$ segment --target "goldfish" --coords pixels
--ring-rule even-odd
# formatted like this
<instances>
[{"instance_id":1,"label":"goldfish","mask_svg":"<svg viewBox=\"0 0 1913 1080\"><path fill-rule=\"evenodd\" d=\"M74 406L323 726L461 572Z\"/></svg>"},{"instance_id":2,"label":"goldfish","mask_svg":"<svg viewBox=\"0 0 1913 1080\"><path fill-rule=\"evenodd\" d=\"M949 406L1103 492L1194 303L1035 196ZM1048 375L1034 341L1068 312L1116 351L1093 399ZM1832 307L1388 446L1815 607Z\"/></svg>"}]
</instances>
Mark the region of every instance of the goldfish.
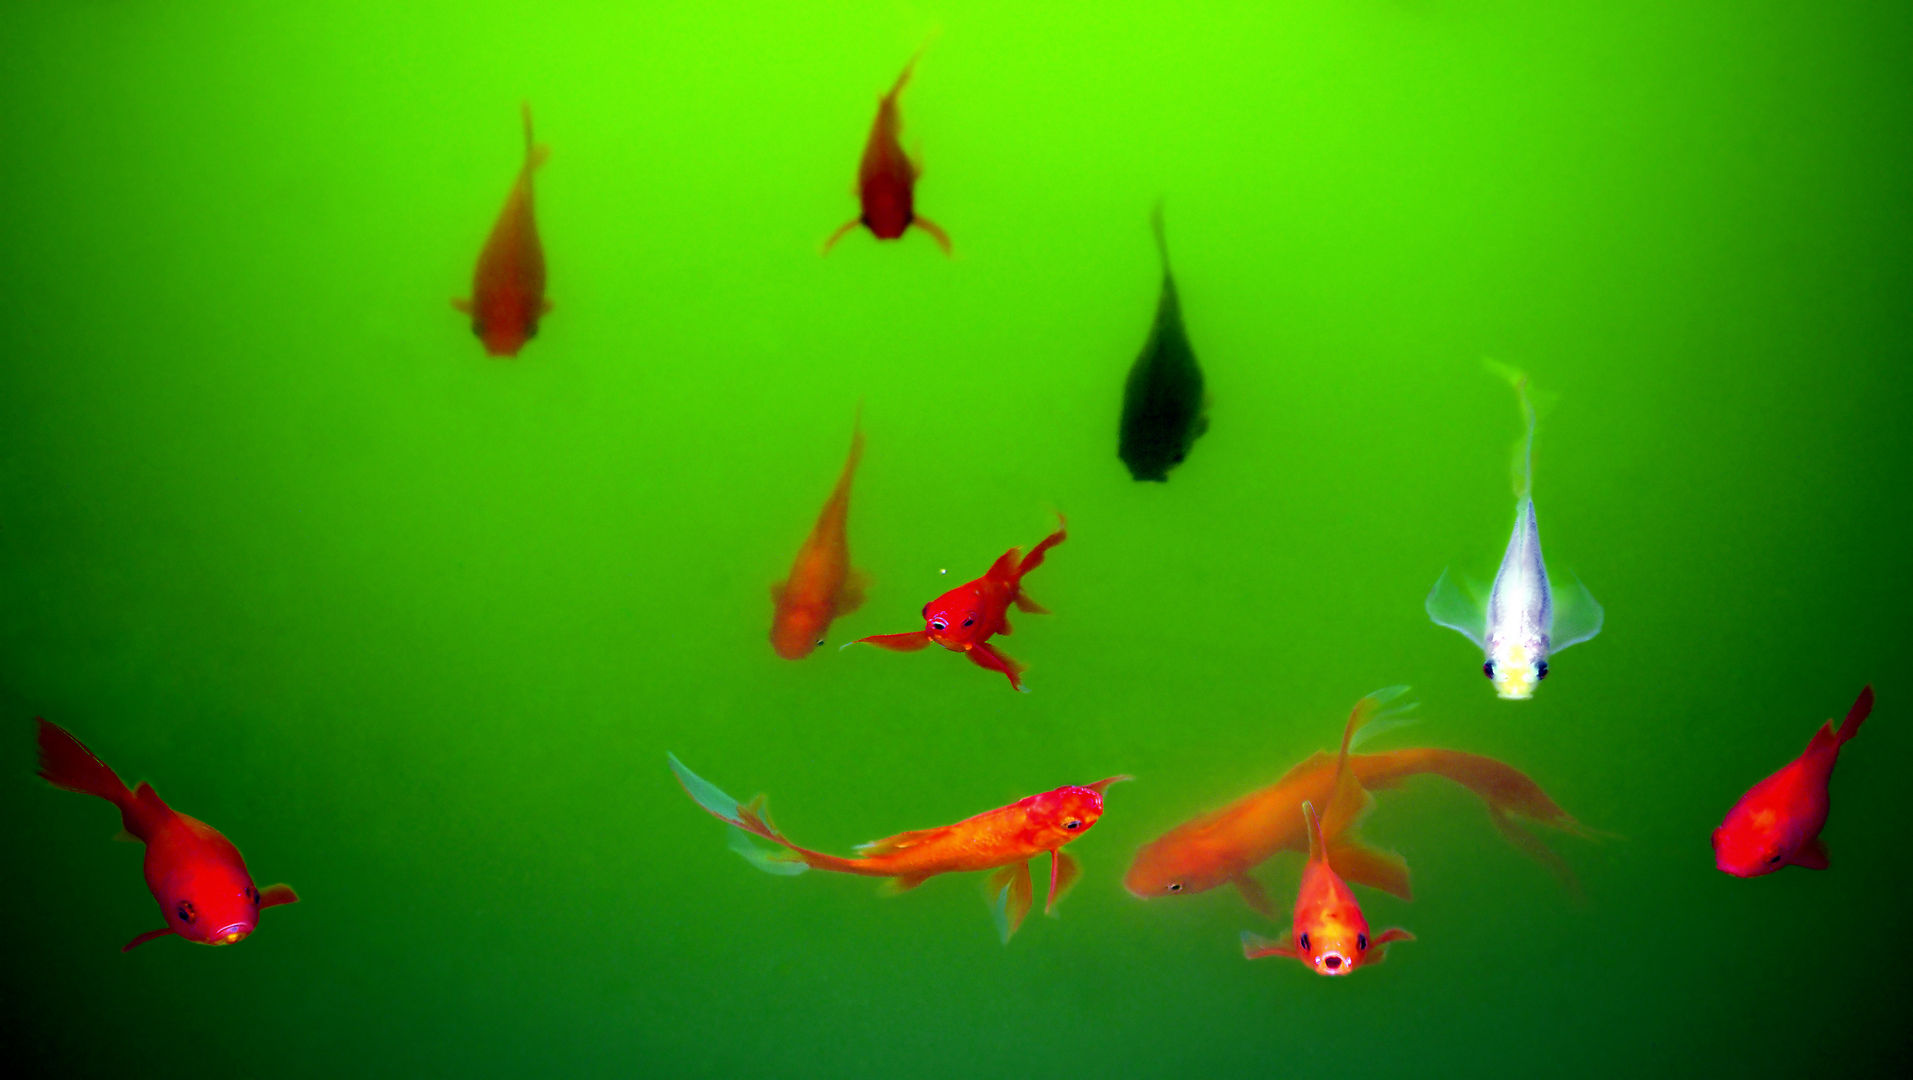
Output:
<instances>
[{"instance_id":1,"label":"goldfish","mask_svg":"<svg viewBox=\"0 0 1913 1080\"><path fill-rule=\"evenodd\" d=\"M811 869L885 878L887 894L906 892L939 874L991 870L986 885L1001 938L1007 944L1034 902L1029 861L1047 852L1051 857L1051 877L1045 911L1050 913L1080 875L1078 862L1060 849L1093 827L1102 814L1105 789L1130 777L1121 774L1087 785L1072 785L1030 796L950 825L911 831L861 845L857 856L839 857L796 846L771 825L762 795L743 805L689 770L672 754L667 754L670 767L689 796L709 813L734 827L731 847L758 868L779 875L795 875ZM768 850L750 841L745 834L768 840L783 850Z\"/></svg>"},{"instance_id":2,"label":"goldfish","mask_svg":"<svg viewBox=\"0 0 1913 1080\"><path fill-rule=\"evenodd\" d=\"M1307 851L1310 837L1294 809L1303 801L1324 804L1323 838L1326 855L1344 878L1408 899L1412 897L1407 865L1399 856L1375 850L1362 841L1355 827L1368 797L1332 799L1339 758L1318 752L1285 772L1276 782L1172 829L1139 849L1124 879L1126 889L1140 898L1194 894L1231 884L1252 909L1271 919L1279 917L1263 887L1249 872L1280 851ZM1580 835L1590 834L1526 775L1502 762L1480 755L1439 748L1408 748L1376 754L1347 754L1347 773L1364 793L1392 788L1409 777L1425 774L1440 775L1469 789L1482 799L1495 826L1506 839L1573 885L1567 865L1539 840L1514 824L1517 817ZM1354 734L1374 720L1399 718L1412 707L1404 704L1383 710L1407 690L1396 686L1365 696L1352 710L1344 732L1344 746L1351 746Z\"/></svg>"},{"instance_id":3,"label":"goldfish","mask_svg":"<svg viewBox=\"0 0 1913 1080\"><path fill-rule=\"evenodd\" d=\"M1020 579L1042 563L1047 550L1066 539L1066 522L1059 513L1059 528L1019 559L1020 548L1011 548L991 566L984 576L944 593L923 607L926 630L860 638L845 645L868 644L895 651L918 651L933 642L949 650L965 653L976 665L1005 674L1014 690L1026 691L1019 677L1025 667L989 645L988 637L1013 632L1006 615L1011 603L1024 612L1048 613L1022 592Z\"/></svg>"},{"instance_id":4,"label":"goldfish","mask_svg":"<svg viewBox=\"0 0 1913 1080\"><path fill-rule=\"evenodd\" d=\"M1837 732L1829 719L1818 729L1803 752L1797 758L1752 787L1730 810L1712 837L1717 869L1739 878L1768 874L1787 864L1817 870L1829 867L1827 850L1819 835L1829 812L1829 779L1843 745L1855 736L1872 709L1874 695L1870 685L1863 688Z\"/></svg>"},{"instance_id":5,"label":"goldfish","mask_svg":"<svg viewBox=\"0 0 1913 1080\"><path fill-rule=\"evenodd\" d=\"M1156 314L1145 344L1130 369L1125 384L1119 431L1118 455L1137 481L1166 481L1170 470L1184 461L1195 440L1207 431L1203 376L1183 326L1177 289L1171 272L1160 203L1156 203L1151 219L1162 269L1162 278Z\"/></svg>"},{"instance_id":6,"label":"goldfish","mask_svg":"<svg viewBox=\"0 0 1913 1080\"><path fill-rule=\"evenodd\" d=\"M203 822L172 810L145 781L133 790L66 730L44 719L38 719L39 775L61 789L100 797L120 809L124 831L145 844L144 870L147 883L168 925L140 934L123 946L123 952L161 936L175 934L192 942L210 945L239 943L255 929L261 909L299 901L294 889L282 883L258 890L237 848L220 833Z\"/></svg>"},{"instance_id":7,"label":"goldfish","mask_svg":"<svg viewBox=\"0 0 1913 1080\"><path fill-rule=\"evenodd\" d=\"M1410 932L1396 927L1387 930L1370 941L1367 921L1351 889L1332 867L1312 803L1304 802L1302 806L1310 840L1310 850L1295 904L1289 941L1271 941L1249 931L1241 933L1245 959L1279 956L1298 958L1319 974L1335 976L1348 975L1358 967L1382 963L1388 942L1414 940Z\"/></svg>"},{"instance_id":8,"label":"goldfish","mask_svg":"<svg viewBox=\"0 0 1913 1080\"><path fill-rule=\"evenodd\" d=\"M844 224L831 235L823 247L825 254L852 229L862 224L879 240L898 240L912 224L931 235L947 256L951 251L951 243L944 230L915 211L914 188L923 170L904 153L899 140L901 122L897 98L911 76L922 50L908 62L890 90L882 98L859 165L857 187L861 210L860 216Z\"/></svg>"},{"instance_id":9,"label":"goldfish","mask_svg":"<svg viewBox=\"0 0 1913 1080\"><path fill-rule=\"evenodd\" d=\"M795 560L786 581L771 585L774 613L770 637L775 651L785 659L801 659L824 642L824 635L833 620L856 609L862 603L867 582L864 575L850 566L846 532L847 505L852 477L862 455L864 442L860 424L853 431L852 445L839 478Z\"/></svg>"},{"instance_id":10,"label":"goldfish","mask_svg":"<svg viewBox=\"0 0 1913 1080\"><path fill-rule=\"evenodd\" d=\"M550 155L548 146L534 145L531 116L528 103L521 105L526 158L478 259L471 300L453 299L453 307L472 316L472 328L490 356L513 357L538 330L539 319L553 307L545 297L546 265L533 214L532 174Z\"/></svg>"},{"instance_id":11,"label":"goldfish","mask_svg":"<svg viewBox=\"0 0 1913 1080\"><path fill-rule=\"evenodd\" d=\"M1516 520L1484 609L1478 599L1465 593L1444 571L1425 599L1425 609L1433 622L1460 632L1484 651L1483 671L1501 699L1526 700L1548 675L1551 656L1599 634L1605 617L1601 606L1577 579L1556 592L1545 568L1532 496L1532 451L1537 415L1529 394L1526 375L1495 366L1513 384L1526 420L1526 435L1515 461Z\"/></svg>"}]
</instances>

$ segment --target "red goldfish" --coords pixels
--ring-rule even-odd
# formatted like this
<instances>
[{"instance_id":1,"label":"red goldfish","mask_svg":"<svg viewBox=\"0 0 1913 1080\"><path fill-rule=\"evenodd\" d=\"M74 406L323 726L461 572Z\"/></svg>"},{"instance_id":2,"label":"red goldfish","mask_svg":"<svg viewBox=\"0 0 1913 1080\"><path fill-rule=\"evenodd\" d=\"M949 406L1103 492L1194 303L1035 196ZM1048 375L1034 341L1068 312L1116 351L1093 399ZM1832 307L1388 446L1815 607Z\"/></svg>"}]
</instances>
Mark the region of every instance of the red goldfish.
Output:
<instances>
[{"instance_id":1,"label":"red goldfish","mask_svg":"<svg viewBox=\"0 0 1913 1080\"><path fill-rule=\"evenodd\" d=\"M864 447L860 424L854 431L851 449L836 485L797 556L786 582L771 585L775 613L769 638L778 654L787 659L801 659L824 642L824 635L833 619L856 609L863 602L865 575L850 567L846 533L846 519L850 484Z\"/></svg>"},{"instance_id":2,"label":"red goldfish","mask_svg":"<svg viewBox=\"0 0 1913 1080\"><path fill-rule=\"evenodd\" d=\"M1837 732L1830 721L1823 723L1799 757L1752 787L1731 809L1712 837L1718 870L1739 877L1761 876L1788 865L1824 870L1829 866L1826 848L1818 837L1829 812L1828 784L1842 745L1854 737L1873 706L1873 692L1870 686L1864 687Z\"/></svg>"},{"instance_id":3,"label":"red goldfish","mask_svg":"<svg viewBox=\"0 0 1913 1080\"><path fill-rule=\"evenodd\" d=\"M1368 936L1368 924L1348 884L1334 871L1313 802L1303 801L1302 808L1309 839L1309 852L1293 912L1290 940L1275 943L1245 930L1241 938L1246 959L1275 955L1298 958L1322 975L1346 975L1357 967L1383 961L1386 942L1413 939L1404 929L1390 929L1371 942ZM1336 761L1327 811L1351 823L1365 814L1371 800L1349 767L1350 740L1358 728L1375 716L1380 705L1406 688L1398 688L1365 697L1351 715Z\"/></svg>"},{"instance_id":4,"label":"red goldfish","mask_svg":"<svg viewBox=\"0 0 1913 1080\"><path fill-rule=\"evenodd\" d=\"M926 622L926 630L860 638L847 644L864 643L895 651L918 651L933 642L947 649L965 653L976 665L1005 674L1014 690L1025 691L1019 677L1024 667L989 645L988 637L1013 632L1006 615L1011 603L1024 612L1047 613L1021 591L1020 579L1042 563L1047 550L1066 539L1066 522L1059 513L1059 528L1019 560L1020 548L1011 548L991 566L984 576L947 592L924 606L922 614Z\"/></svg>"},{"instance_id":5,"label":"red goldfish","mask_svg":"<svg viewBox=\"0 0 1913 1080\"><path fill-rule=\"evenodd\" d=\"M539 318L552 309L545 297L546 267L533 213L532 174L549 157L549 147L534 144L529 105L521 105L526 151L523 165L481 253L475 271L472 300L453 299L453 307L472 316L472 329L492 356L515 357L524 344L537 333Z\"/></svg>"},{"instance_id":6,"label":"red goldfish","mask_svg":"<svg viewBox=\"0 0 1913 1080\"><path fill-rule=\"evenodd\" d=\"M909 61L888 93L883 96L859 166L857 185L862 214L837 229L823 246L826 253L846 234L859 225L865 226L880 240L899 239L912 224L931 235L947 255L952 251L949 238L941 228L914 211L914 188L922 167L908 158L898 141L901 124L897 103L898 96L912 73L921 51Z\"/></svg>"},{"instance_id":7,"label":"red goldfish","mask_svg":"<svg viewBox=\"0 0 1913 1080\"><path fill-rule=\"evenodd\" d=\"M1331 800L1339 758L1318 752L1288 771L1274 783L1175 828L1140 849L1126 875L1125 886L1140 898L1193 894L1232 883L1252 908L1273 920L1277 910L1249 871L1281 850L1306 851L1310 839L1294 807L1305 801L1325 805L1323 832L1327 856L1343 877L1410 899L1408 867L1399 856L1378 851L1363 843L1354 827L1367 798ZM1365 791L1389 788L1409 777L1425 773L1441 775L1468 788L1483 800L1495 825L1511 842L1567 879L1571 876L1559 857L1512 821L1517 816L1586 836L1586 830L1526 775L1501 762L1479 755L1437 748L1411 748L1376 754L1348 754L1346 765L1354 786ZM1382 706L1405 691L1400 687L1375 692L1356 704L1345 728L1345 744L1355 731L1379 715Z\"/></svg>"},{"instance_id":8,"label":"red goldfish","mask_svg":"<svg viewBox=\"0 0 1913 1080\"><path fill-rule=\"evenodd\" d=\"M126 832L146 845L144 868L149 889L159 904L168 926L139 935L123 946L124 951L169 933L200 944L221 945L239 942L255 928L261 908L297 902L298 897L288 885L280 884L258 890L238 850L221 834L204 823L172 810L145 781L133 791L66 730L41 718L38 722L39 775L61 789L98 796L119 808Z\"/></svg>"},{"instance_id":9,"label":"red goldfish","mask_svg":"<svg viewBox=\"0 0 1913 1080\"><path fill-rule=\"evenodd\" d=\"M1049 914L1079 875L1078 863L1060 849L1093 826L1102 814L1105 788L1130 777L1116 776L1084 786L1067 786L1031 796L951 825L907 832L859 846L859 856L839 857L796 846L773 828L768 819L762 794L745 806L690 771L672 755L667 755L671 768L686 792L706 811L741 830L779 845L784 851L768 851L734 833L732 847L759 868L775 874L798 874L809 868L890 879L886 891L893 893L911 890L930 877L944 873L993 870L986 883L1002 939L1007 943L1034 900L1028 860L1046 852L1052 856L1049 894L1045 911Z\"/></svg>"}]
</instances>

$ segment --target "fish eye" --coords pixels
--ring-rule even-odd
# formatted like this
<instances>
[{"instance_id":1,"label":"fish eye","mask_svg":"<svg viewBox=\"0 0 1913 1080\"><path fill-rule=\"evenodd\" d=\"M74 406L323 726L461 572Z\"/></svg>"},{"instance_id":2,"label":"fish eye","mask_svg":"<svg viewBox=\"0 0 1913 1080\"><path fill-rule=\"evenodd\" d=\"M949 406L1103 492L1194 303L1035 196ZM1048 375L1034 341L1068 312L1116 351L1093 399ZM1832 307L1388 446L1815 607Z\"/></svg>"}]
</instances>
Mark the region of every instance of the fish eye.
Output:
<instances>
[{"instance_id":1,"label":"fish eye","mask_svg":"<svg viewBox=\"0 0 1913 1080\"><path fill-rule=\"evenodd\" d=\"M194 923L195 918L195 909L193 904L186 900L180 900L176 906L176 914L181 921L188 924Z\"/></svg>"},{"instance_id":2,"label":"fish eye","mask_svg":"<svg viewBox=\"0 0 1913 1080\"><path fill-rule=\"evenodd\" d=\"M1537 670L1537 680L1546 678L1549 671L1547 660L1543 660L1538 663Z\"/></svg>"},{"instance_id":3,"label":"fish eye","mask_svg":"<svg viewBox=\"0 0 1913 1080\"><path fill-rule=\"evenodd\" d=\"M1183 884L1179 882L1172 882L1167 885L1167 891L1175 894L1183 890Z\"/></svg>"},{"instance_id":4,"label":"fish eye","mask_svg":"<svg viewBox=\"0 0 1913 1080\"><path fill-rule=\"evenodd\" d=\"M822 647L825 643L825 639L820 638L815 641L814 645L817 647Z\"/></svg>"},{"instance_id":5,"label":"fish eye","mask_svg":"<svg viewBox=\"0 0 1913 1080\"><path fill-rule=\"evenodd\" d=\"M1781 859L1781 853L1775 853L1766 860L1767 866L1775 865L1779 863Z\"/></svg>"},{"instance_id":6,"label":"fish eye","mask_svg":"<svg viewBox=\"0 0 1913 1080\"><path fill-rule=\"evenodd\" d=\"M962 625L966 627L972 626L975 620L973 616L965 619Z\"/></svg>"},{"instance_id":7,"label":"fish eye","mask_svg":"<svg viewBox=\"0 0 1913 1080\"><path fill-rule=\"evenodd\" d=\"M1075 831L1081 828L1084 823L1079 819L1072 818L1067 820L1062 823L1065 829L1071 831Z\"/></svg>"},{"instance_id":8,"label":"fish eye","mask_svg":"<svg viewBox=\"0 0 1913 1080\"><path fill-rule=\"evenodd\" d=\"M1357 942L1358 951L1365 951L1368 946L1368 940L1365 933L1358 933Z\"/></svg>"},{"instance_id":9,"label":"fish eye","mask_svg":"<svg viewBox=\"0 0 1913 1080\"><path fill-rule=\"evenodd\" d=\"M938 618L930 621L929 626L931 630L941 632L947 630L947 622L941 618Z\"/></svg>"},{"instance_id":10,"label":"fish eye","mask_svg":"<svg viewBox=\"0 0 1913 1080\"><path fill-rule=\"evenodd\" d=\"M255 887L248 885L243 891L242 895L256 905L260 903L260 896Z\"/></svg>"},{"instance_id":11,"label":"fish eye","mask_svg":"<svg viewBox=\"0 0 1913 1080\"><path fill-rule=\"evenodd\" d=\"M1298 944L1301 951L1306 952L1310 951L1311 946L1308 934L1304 932L1298 940Z\"/></svg>"},{"instance_id":12,"label":"fish eye","mask_svg":"<svg viewBox=\"0 0 1913 1080\"><path fill-rule=\"evenodd\" d=\"M1491 679L1494 677L1494 665L1492 660L1484 662L1482 669L1485 676Z\"/></svg>"}]
</instances>

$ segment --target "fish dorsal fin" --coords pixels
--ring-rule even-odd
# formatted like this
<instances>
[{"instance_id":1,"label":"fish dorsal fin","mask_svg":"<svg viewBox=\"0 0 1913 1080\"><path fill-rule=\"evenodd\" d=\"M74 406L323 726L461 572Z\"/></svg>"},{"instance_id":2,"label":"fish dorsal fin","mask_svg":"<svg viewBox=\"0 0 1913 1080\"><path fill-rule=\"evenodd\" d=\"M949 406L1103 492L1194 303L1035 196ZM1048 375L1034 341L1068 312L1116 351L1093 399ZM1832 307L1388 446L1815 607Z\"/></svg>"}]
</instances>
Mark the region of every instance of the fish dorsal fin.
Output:
<instances>
[{"instance_id":1,"label":"fish dorsal fin","mask_svg":"<svg viewBox=\"0 0 1913 1080\"><path fill-rule=\"evenodd\" d=\"M857 845L855 849L861 857L869 858L890 855L918 846L935 838L945 832L947 826L928 829L908 831L884 838Z\"/></svg>"},{"instance_id":2,"label":"fish dorsal fin","mask_svg":"<svg viewBox=\"0 0 1913 1080\"><path fill-rule=\"evenodd\" d=\"M1337 874L1346 880L1382 890L1405 900L1412 900L1409 871L1404 858L1397 854L1376 849L1349 834L1330 842L1328 862Z\"/></svg>"},{"instance_id":3,"label":"fish dorsal fin","mask_svg":"<svg viewBox=\"0 0 1913 1080\"><path fill-rule=\"evenodd\" d=\"M1305 800L1302 805L1308 837L1308 859L1311 863L1325 860L1325 846L1321 826L1312 803Z\"/></svg>"},{"instance_id":4,"label":"fish dorsal fin","mask_svg":"<svg viewBox=\"0 0 1913 1080\"><path fill-rule=\"evenodd\" d=\"M838 596L835 614L839 616L852 612L859 608L864 602L869 579L865 573L855 568L849 568L847 572Z\"/></svg>"}]
</instances>

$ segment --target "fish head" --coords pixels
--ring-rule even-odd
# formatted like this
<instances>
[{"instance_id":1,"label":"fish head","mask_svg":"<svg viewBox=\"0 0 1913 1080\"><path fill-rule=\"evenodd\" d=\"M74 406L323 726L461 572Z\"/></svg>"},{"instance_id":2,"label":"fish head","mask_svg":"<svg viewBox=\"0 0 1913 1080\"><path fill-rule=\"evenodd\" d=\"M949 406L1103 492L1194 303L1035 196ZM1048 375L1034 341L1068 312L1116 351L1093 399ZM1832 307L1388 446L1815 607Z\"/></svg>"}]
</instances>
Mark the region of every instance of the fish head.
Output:
<instances>
[{"instance_id":1,"label":"fish head","mask_svg":"<svg viewBox=\"0 0 1913 1080\"><path fill-rule=\"evenodd\" d=\"M1730 811L1723 823L1713 832L1712 843L1718 870L1736 877L1754 877L1771 873L1786 865L1788 855L1792 848L1780 815L1758 803L1751 793Z\"/></svg>"},{"instance_id":2,"label":"fish head","mask_svg":"<svg viewBox=\"0 0 1913 1080\"><path fill-rule=\"evenodd\" d=\"M1366 921L1358 907L1351 904L1346 908L1321 909L1313 913L1306 921L1298 918L1293 926L1293 939L1298 958L1319 974L1331 976L1347 975L1367 961L1372 946Z\"/></svg>"},{"instance_id":3,"label":"fish head","mask_svg":"<svg viewBox=\"0 0 1913 1080\"><path fill-rule=\"evenodd\" d=\"M1179 828L1142 847L1125 875L1124 886L1132 894L1143 899L1203 892L1229 882L1241 870L1240 859L1218 850L1201 835L1192 834L1186 829Z\"/></svg>"},{"instance_id":4,"label":"fish head","mask_svg":"<svg viewBox=\"0 0 1913 1080\"><path fill-rule=\"evenodd\" d=\"M515 357L523 346L538 333L539 308L527 299L503 294L489 302L472 306L472 331L480 340L488 355L496 357Z\"/></svg>"},{"instance_id":5,"label":"fish head","mask_svg":"<svg viewBox=\"0 0 1913 1080\"><path fill-rule=\"evenodd\" d=\"M993 621L989 619L981 590L974 582L952 590L925 605L922 612L926 633L933 643L954 651L964 651L988 638Z\"/></svg>"},{"instance_id":6,"label":"fish head","mask_svg":"<svg viewBox=\"0 0 1913 1080\"><path fill-rule=\"evenodd\" d=\"M1090 785L1070 785L1031 797L1027 813L1029 824L1036 833L1039 848L1053 849L1069 842L1093 826L1103 813L1104 792L1109 785L1131 777L1115 776Z\"/></svg>"},{"instance_id":7,"label":"fish head","mask_svg":"<svg viewBox=\"0 0 1913 1080\"><path fill-rule=\"evenodd\" d=\"M257 925L261 899L259 890L243 867L215 864L195 867L168 875L155 891L170 930L182 938L200 944L223 945L236 943L250 934Z\"/></svg>"},{"instance_id":8,"label":"fish head","mask_svg":"<svg viewBox=\"0 0 1913 1080\"><path fill-rule=\"evenodd\" d=\"M1548 674L1547 650L1544 642L1539 640L1504 642L1491 638L1488 658L1483 665L1483 673L1489 679L1500 698L1510 700L1526 700L1531 698L1539 684Z\"/></svg>"},{"instance_id":9,"label":"fish head","mask_svg":"<svg viewBox=\"0 0 1913 1080\"><path fill-rule=\"evenodd\" d=\"M824 643L829 620L822 611L812 606L794 606L779 611L771 629L770 638L776 653L786 659L802 659Z\"/></svg>"}]
</instances>

